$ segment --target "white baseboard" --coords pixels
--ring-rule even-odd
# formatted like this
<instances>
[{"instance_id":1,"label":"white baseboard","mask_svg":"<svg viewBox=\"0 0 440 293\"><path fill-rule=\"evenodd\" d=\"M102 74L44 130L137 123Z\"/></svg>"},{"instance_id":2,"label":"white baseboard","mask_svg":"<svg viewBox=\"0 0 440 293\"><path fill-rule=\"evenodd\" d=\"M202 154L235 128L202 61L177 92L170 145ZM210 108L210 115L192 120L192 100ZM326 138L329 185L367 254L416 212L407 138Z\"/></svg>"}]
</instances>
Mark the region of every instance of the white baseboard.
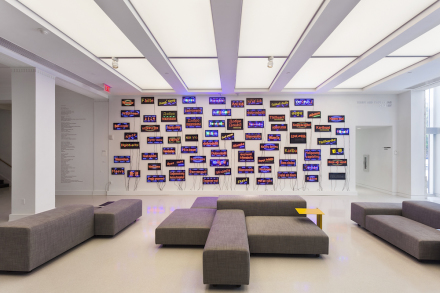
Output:
<instances>
[{"instance_id":1,"label":"white baseboard","mask_svg":"<svg viewBox=\"0 0 440 293\"><path fill-rule=\"evenodd\" d=\"M396 192L395 195L398 196L406 198L411 198L411 194L402 193L400 192Z\"/></svg>"},{"instance_id":2,"label":"white baseboard","mask_svg":"<svg viewBox=\"0 0 440 293\"><path fill-rule=\"evenodd\" d=\"M94 193L94 191L92 190L56 190L55 193L57 195L93 195Z\"/></svg>"},{"instance_id":3,"label":"white baseboard","mask_svg":"<svg viewBox=\"0 0 440 293\"><path fill-rule=\"evenodd\" d=\"M158 196L181 195L204 196L232 195L239 194L256 194L279 195L299 195L322 196L332 196L339 195L354 196L358 195L357 191L266 191L255 191L251 190L245 191L225 191L221 190L211 191L170 191L154 192L154 193L146 191L128 191L123 190L119 191L108 191L107 194L109 196Z\"/></svg>"},{"instance_id":4,"label":"white baseboard","mask_svg":"<svg viewBox=\"0 0 440 293\"><path fill-rule=\"evenodd\" d=\"M392 192L392 191L380 188L379 188L365 184L359 183L357 181L356 185L362 187L366 188L383 193L391 195L396 195L396 193Z\"/></svg>"},{"instance_id":5,"label":"white baseboard","mask_svg":"<svg viewBox=\"0 0 440 293\"><path fill-rule=\"evenodd\" d=\"M9 222L17 220L23 218L33 215L34 214L10 214L9 217Z\"/></svg>"}]
</instances>

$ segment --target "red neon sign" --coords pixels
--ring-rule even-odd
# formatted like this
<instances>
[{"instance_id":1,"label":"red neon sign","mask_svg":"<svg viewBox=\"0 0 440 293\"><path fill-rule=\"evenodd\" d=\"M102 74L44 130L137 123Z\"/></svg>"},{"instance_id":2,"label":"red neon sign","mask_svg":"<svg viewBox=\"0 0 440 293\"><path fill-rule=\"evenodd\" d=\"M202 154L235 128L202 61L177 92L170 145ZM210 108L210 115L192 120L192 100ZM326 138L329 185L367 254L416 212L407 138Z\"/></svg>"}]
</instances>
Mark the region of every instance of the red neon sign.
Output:
<instances>
[{"instance_id":1,"label":"red neon sign","mask_svg":"<svg viewBox=\"0 0 440 293\"><path fill-rule=\"evenodd\" d=\"M104 89L106 92L110 92L110 88L112 87L108 86L110 85L104 84Z\"/></svg>"}]
</instances>

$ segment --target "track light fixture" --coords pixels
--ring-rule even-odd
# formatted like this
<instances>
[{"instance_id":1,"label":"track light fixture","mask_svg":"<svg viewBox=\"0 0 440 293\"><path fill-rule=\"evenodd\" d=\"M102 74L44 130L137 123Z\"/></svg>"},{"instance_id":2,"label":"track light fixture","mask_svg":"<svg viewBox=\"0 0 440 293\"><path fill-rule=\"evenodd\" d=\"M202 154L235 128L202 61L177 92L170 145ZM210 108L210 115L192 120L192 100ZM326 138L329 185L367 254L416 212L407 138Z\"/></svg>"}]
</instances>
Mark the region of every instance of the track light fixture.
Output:
<instances>
[{"instance_id":1,"label":"track light fixture","mask_svg":"<svg viewBox=\"0 0 440 293\"><path fill-rule=\"evenodd\" d=\"M269 56L271 57L268 57L268 62L267 66L268 68L272 68L273 66L273 61L274 57L273 56Z\"/></svg>"},{"instance_id":2,"label":"track light fixture","mask_svg":"<svg viewBox=\"0 0 440 293\"><path fill-rule=\"evenodd\" d=\"M112 66L114 69L118 69L119 65L118 67L118 58L114 57L112 57Z\"/></svg>"}]
</instances>

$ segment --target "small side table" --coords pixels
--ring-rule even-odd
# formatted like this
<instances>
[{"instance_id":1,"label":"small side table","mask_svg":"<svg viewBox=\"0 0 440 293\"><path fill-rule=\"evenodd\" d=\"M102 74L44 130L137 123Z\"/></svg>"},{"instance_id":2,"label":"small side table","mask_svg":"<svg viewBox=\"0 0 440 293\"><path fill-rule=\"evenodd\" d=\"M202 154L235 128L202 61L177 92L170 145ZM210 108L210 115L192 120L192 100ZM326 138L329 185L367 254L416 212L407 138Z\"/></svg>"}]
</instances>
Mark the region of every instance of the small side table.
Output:
<instances>
[{"instance_id":1,"label":"small side table","mask_svg":"<svg viewBox=\"0 0 440 293\"><path fill-rule=\"evenodd\" d=\"M322 215L324 215L324 214L320 209L316 208L317 209L300 208L296 208L296 211L300 214L316 214L317 216L317 225L321 230L322 228Z\"/></svg>"}]
</instances>

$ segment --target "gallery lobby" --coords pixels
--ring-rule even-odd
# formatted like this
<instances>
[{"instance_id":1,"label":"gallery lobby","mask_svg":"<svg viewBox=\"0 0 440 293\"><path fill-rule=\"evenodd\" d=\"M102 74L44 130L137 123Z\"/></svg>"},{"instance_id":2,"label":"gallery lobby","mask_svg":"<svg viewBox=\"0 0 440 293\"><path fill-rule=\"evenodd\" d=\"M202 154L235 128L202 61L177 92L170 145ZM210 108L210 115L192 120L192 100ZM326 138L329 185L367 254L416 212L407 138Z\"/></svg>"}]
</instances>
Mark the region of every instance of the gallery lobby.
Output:
<instances>
[{"instance_id":1,"label":"gallery lobby","mask_svg":"<svg viewBox=\"0 0 440 293\"><path fill-rule=\"evenodd\" d=\"M440 182L440 143L435 135L440 134L440 0L211 0L0 0L0 293L36 292L339 292L440 292Z\"/></svg>"}]
</instances>

